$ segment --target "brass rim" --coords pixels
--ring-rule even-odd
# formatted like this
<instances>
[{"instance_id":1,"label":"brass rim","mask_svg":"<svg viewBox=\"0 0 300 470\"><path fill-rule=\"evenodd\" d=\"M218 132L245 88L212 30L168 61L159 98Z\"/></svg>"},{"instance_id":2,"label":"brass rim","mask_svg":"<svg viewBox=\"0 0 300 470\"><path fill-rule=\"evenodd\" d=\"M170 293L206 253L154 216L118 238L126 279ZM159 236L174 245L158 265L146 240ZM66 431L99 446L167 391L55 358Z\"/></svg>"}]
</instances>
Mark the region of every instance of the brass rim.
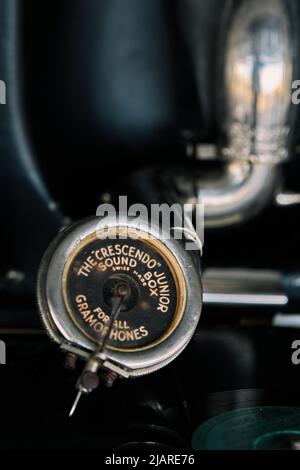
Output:
<instances>
[{"instance_id":1,"label":"brass rim","mask_svg":"<svg viewBox=\"0 0 300 470\"><path fill-rule=\"evenodd\" d=\"M186 303L186 285L182 270L177 260L171 251L159 240L148 233L143 231L128 227L114 227L106 230L105 234L113 234L117 236L126 234L128 238L141 240L146 244L152 248L154 247L167 264L175 281L177 296L176 309L171 322L165 333L160 337L147 345L141 347L124 349L115 347L110 345L105 346L108 349L126 353L142 351L152 348L165 340L175 331L183 316ZM68 313L72 320L83 334L96 344L98 341L93 336L86 332L77 319L69 302L67 292L67 278L70 266L80 250L95 240L102 239L94 232L83 239L73 251L67 261L63 271L62 284L63 298Z\"/></svg>"}]
</instances>

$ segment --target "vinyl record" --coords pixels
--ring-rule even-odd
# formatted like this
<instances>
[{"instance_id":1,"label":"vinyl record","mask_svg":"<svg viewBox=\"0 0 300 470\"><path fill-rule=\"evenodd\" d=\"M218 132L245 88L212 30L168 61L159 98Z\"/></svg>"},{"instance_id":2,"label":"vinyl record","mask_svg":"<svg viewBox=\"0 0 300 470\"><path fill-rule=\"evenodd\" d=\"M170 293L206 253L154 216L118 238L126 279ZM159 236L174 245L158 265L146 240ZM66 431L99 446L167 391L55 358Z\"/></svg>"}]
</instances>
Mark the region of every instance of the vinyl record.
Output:
<instances>
[{"instance_id":1,"label":"vinyl record","mask_svg":"<svg viewBox=\"0 0 300 470\"><path fill-rule=\"evenodd\" d=\"M192 448L195 450L283 450L300 449L300 407L280 407L266 406L264 407L253 407L240 409L220 414L212 418L205 422L197 428L193 435L192 442Z\"/></svg>"}]
</instances>

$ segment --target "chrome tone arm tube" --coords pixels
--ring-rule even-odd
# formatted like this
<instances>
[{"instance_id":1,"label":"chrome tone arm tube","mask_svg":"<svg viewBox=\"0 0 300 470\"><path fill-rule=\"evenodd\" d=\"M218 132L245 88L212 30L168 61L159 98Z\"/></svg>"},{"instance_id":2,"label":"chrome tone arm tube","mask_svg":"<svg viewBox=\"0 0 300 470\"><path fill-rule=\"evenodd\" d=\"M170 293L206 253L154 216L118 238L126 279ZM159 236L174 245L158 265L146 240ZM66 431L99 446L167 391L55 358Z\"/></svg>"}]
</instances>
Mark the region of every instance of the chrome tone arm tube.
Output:
<instances>
[{"instance_id":1,"label":"chrome tone arm tube","mask_svg":"<svg viewBox=\"0 0 300 470\"><path fill-rule=\"evenodd\" d=\"M293 114L291 102L291 89L293 77L293 64L294 48L292 24L285 0L242 0L234 13L225 44L223 86L223 97L221 101L225 100L222 119L222 125L226 140L225 146L221 153L222 158L229 161L224 177L218 181L197 180L198 199L205 205L206 224L211 227L230 224L244 220L267 204L275 190L277 176L279 169L278 165L287 159L289 154L289 140L293 122Z\"/></svg>"},{"instance_id":2,"label":"chrome tone arm tube","mask_svg":"<svg viewBox=\"0 0 300 470\"><path fill-rule=\"evenodd\" d=\"M209 269L204 272L203 279L204 294L203 298L205 304L213 305L232 306L257 306L282 307L287 305L289 298L286 292L284 278L280 272L274 271L243 269Z\"/></svg>"}]
</instances>

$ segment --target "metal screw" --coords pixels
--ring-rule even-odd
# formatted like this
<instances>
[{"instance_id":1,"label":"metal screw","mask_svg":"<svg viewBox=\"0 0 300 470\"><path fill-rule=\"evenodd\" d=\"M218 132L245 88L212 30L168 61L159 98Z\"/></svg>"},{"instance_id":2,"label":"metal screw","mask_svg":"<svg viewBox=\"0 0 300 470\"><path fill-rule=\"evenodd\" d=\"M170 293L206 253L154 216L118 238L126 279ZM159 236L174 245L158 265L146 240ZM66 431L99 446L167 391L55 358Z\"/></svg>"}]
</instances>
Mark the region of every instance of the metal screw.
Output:
<instances>
[{"instance_id":1,"label":"metal screw","mask_svg":"<svg viewBox=\"0 0 300 470\"><path fill-rule=\"evenodd\" d=\"M77 361L77 356L73 353L67 353L65 356L63 364L64 368L65 368L68 370L74 370L76 369Z\"/></svg>"},{"instance_id":2,"label":"metal screw","mask_svg":"<svg viewBox=\"0 0 300 470\"><path fill-rule=\"evenodd\" d=\"M118 376L115 372L110 370L106 370L101 373L101 378L103 381L105 386L109 388L111 388L118 377Z\"/></svg>"}]
</instances>

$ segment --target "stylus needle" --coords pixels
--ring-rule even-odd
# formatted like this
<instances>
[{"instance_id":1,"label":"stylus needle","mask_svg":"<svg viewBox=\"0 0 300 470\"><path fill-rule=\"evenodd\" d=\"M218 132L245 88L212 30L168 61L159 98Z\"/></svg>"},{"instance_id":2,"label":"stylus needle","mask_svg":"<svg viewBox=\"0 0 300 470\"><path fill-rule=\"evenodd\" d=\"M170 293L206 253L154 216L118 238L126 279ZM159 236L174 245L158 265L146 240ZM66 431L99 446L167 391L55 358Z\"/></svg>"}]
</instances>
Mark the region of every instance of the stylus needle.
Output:
<instances>
[{"instance_id":1,"label":"stylus needle","mask_svg":"<svg viewBox=\"0 0 300 470\"><path fill-rule=\"evenodd\" d=\"M116 286L116 289L112 298L114 305L111 314L106 334L104 338L100 338L99 345L97 349L90 357L77 383L78 392L68 417L72 417L76 409L82 394L86 394L98 387L99 380L97 373L100 366L99 360L97 356L104 351L108 339L113 326L113 324L121 311L122 306L125 300L131 293L130 287L126 283L122 283Z\"/></svg>"},{"instance_id":2,"label":"stylus needle","mask_svg":"<svg viewBox=\"0 0 300 470\"><path fill-rule=\"evenodd\" d=\"M77 407L77 406L82 394L82 392L80 389L77 394L72 407L69 414L69 418L70 416L71 418L74 413Z\"/></svg>"}]
</instances>

